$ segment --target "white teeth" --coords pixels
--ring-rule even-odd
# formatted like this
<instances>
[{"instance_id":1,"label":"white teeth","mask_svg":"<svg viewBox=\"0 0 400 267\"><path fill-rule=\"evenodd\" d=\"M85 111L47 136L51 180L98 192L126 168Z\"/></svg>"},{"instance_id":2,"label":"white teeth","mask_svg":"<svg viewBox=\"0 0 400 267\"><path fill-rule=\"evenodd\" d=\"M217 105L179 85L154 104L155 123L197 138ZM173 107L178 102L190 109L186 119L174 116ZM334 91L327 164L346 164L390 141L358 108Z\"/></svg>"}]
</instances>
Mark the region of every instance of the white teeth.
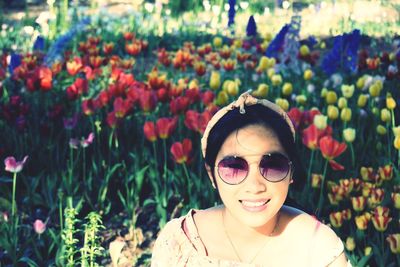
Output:
<instances>
[{"instance_id":1,"label":"white teeth","mask_svg":"<svg viewBox=\"0 0 400 267\"><path fill-rule=\"evenodd\" d=\"M261 202L253 202L245 201L241 201L243 205L250 207L258 207L266 204L269 201Z\"/></svg>"}]
</instances>

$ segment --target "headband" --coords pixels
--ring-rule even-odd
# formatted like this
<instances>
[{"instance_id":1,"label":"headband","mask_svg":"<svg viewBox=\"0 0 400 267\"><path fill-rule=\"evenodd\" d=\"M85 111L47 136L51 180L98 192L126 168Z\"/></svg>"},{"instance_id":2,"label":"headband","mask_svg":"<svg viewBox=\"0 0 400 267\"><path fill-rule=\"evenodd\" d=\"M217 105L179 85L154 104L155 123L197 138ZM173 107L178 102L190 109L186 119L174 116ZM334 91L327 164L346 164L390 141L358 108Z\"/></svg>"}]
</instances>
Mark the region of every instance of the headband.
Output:
<instances>
[{"instance_id":1,"label":"headband","mask_svg":"<svg viewBox=\"0 0 400 267\"><path fill-rule=\"evenodd\" d=\"M250 94L251 90L241 94L237 100L224 107L214 114L214 115L208 123L201 140L201 144L203 157L205 157L207 142L208 137L211 130L218 121L227 113L235 108L239 108L240 114L245 114L245 106L250 106L260 104L274 111L280 115L285 121L289 126L293 136L293 139L295 139L295 129L293 123L287 114L282 108L275 104L265 99L258 99L254 97Z\"/></svg>"}]
</instances>

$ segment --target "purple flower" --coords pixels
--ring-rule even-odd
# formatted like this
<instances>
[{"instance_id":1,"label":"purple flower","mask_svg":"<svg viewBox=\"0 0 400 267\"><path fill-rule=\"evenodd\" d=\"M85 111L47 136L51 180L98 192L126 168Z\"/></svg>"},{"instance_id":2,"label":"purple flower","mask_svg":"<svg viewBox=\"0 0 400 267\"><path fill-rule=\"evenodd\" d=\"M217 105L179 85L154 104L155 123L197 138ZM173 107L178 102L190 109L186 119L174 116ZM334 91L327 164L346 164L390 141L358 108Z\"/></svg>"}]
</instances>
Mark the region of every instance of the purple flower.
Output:
<instances>
[{"instance_id":1,"label":"purple flower","mask_svg":"<svg viewBox=\"0 0 400 267\"><path fill-rule=\"evenodd\" d=\"M228 27L229 27L234 24L235 12L236 14L235 8L236 0L229 0L229 4L228 19Z\"/></svg>"},{"instance_id":2,"label":"purple flower","mask_svg":"<svg viewBox=\"0 0 400 267\"><path fill-rule=\"evenodd\" d=\"M249 18L248 23L246 29L246 33L248 37L255 37L257 34L257 28L256 23L252 14Z\"/></svg>"},{"instance_id":3,"label":"purple flower","mask_svg":"<svg viewBox=\"0 0 400 267\"><path fill-rule=\"evenodd\" d=\"M22 170L25 163L28 158L26 155L22 161L15 161L17 160L13 157L7 157L4 161L5 166L5 170L9 172L16 173L20 172Z\"/></svg>"},{"instance_id":4,"label":"purple flower","mask_svg":"<svg viewBox=\"0 0 400 267\"><path fill-rule=\"evenodd\" d=\"M70 148L77 149L78 149L80 142L79 140L75 138L71 138L69 142L69 144Z\"/></svg>"},{"instance_id":5,"label":"purple flower","mask_svg":"<svg viewBox=\"0 0 400 267\"><path fill-rule=\"evenodd\" d=\"M73 129L77 125L78 119L78 114L74 114L74 116L70 118L63 118L63 122L64 126L65 129L69 130Z\"/></svg>"}]
</instances>

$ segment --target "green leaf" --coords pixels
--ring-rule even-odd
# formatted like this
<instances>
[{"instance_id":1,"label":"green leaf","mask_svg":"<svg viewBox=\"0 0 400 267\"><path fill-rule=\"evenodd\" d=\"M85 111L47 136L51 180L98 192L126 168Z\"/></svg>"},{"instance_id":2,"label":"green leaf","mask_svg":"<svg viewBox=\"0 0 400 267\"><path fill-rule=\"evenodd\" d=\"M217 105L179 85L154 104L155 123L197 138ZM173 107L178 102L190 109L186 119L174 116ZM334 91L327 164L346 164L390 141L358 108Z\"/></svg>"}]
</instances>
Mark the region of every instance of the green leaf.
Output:
<instances>
[{"instance_id":1,"label":"green leaf","mask_svg":"<svg viewBox=\"0 0 400 267\"><path fill-rule=\"evenodd\" d=\"M0 183L12 183L13 181L13 179L8 177L2 176L4 177L0 177Z\"/></svg>"},{"instance_id":2,"label":"green leaf","mask_svg":"<svg viewBox=\"0 0 400 267\"><path fill-rule=\"evenodd\" d=\"M17 261L19 262L23 262L27 263L30 267L32 266L33 267L39 267L39 265L38 265L32 260L24 256L24 257L21 258Z\"/></svg>"},{"instance_id":3,"label":"green leaf","mask_svg":"<svg viewBox=\"0 0 400 267\"><path fill-rule=\"evenodd\" d=\"M144 167L139 171L137 172L135 177L137 189L138 194L141 191L143 183L144 177L145 172L146 172L149 167L149 165L148 165Z\"/></svg>"}]
</instances>

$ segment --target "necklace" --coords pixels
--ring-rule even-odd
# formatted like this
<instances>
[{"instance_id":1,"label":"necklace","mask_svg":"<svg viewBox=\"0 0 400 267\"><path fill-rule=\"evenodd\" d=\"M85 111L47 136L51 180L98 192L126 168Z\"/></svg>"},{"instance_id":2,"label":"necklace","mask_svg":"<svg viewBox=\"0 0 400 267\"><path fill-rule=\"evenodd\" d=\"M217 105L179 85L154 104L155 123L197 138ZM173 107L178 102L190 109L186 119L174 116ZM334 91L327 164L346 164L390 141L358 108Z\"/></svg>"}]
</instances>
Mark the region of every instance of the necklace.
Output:
<instances>
[{"instance_id":1,"label":"necklace","mask_svg":"<svg viewBox=\"0 0 400 267\"><path fill-rule=\"evenodd\" d=\"M225 210L221 212L222 216L222 221L225 233L231 245L236 256L240 262L244 262L243 261L239 255L239 254L237 250L226 229L224 213L225 213ZM268 244L271 239L272 238L268 238L266 242L262 245L255 255L252 257L250 262L248 263L251 263L256 259L259 254L265 247ZM279 225L280 214L278 211L277 219L276 223L272 231L268 236L270 237L273 235L276 230L278 225Z\"/></svg>"}]
</instances>

